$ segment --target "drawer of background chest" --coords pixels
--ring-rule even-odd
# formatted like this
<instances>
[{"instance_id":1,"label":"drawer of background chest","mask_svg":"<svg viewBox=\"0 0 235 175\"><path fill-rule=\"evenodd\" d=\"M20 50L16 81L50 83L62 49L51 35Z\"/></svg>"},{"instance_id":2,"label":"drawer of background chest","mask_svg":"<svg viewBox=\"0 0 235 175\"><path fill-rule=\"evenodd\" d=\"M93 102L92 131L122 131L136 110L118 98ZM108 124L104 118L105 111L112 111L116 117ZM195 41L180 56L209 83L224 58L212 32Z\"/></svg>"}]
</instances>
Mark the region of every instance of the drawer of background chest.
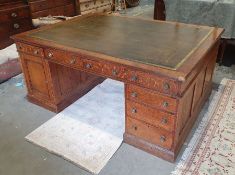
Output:
<instances>
[{"instance_id":1,"label":"drawer of background chest","mask_svg":"<svg viewBox=\"0 0 235 175\"><path fill-rule=\"evenodd\" d=\"M166 94L175 95L178 93L178 87L177 82L176 82L172 80L149 73L136 70L129 70L128 73L128 81L134 83L138 84L145 87L158 91Z\"/></svg>"},{"instance_id":2,"label":"drawer of background chest","mask_svg":"<svg viewBox=\"0 0 235 175\"><path fill-rule=\"evenodd\" d=\"M133 118L146 122L151 125L162 128L171 132L174 131L175 117L175 116L168 113L163 112L146 106L138 103L127 100L126 103L126 107L127 115Z\"/></svg>"},{"instance_id":3,"label":"drawer of background chest","mask_svg":"<svg viewBox=\"0 0 235 175\"><path fill-rule=\"evenodd\" d=\"M127 99L141 103L143 103L154 108L160 109L166 111L173 113L176 113L177 111L177 103L178 103L177 99L172 98L156 92L151 90L134 85L130 84L127 84L126 87L126 92L125 92Z\"/></svg>"},{"instance_id":4,"label":"drawer of background chest","mask_svg":"<svg viewBox=\"0 0 235 175\"><path fill-rule=\"evenodd\" d=\"M22 7L13 8L5 10L0 11L0 23L8 22L9 21L16 20L22 18L28 18L30 17L30 13L29 8L28 6L20 6Z\"/></svg>"},{"instance_id":5,"label":"drawer of background chest","mask_svg":"<svg viewBox=\"0 0 235 175\"><path fill-rule=\"evenodd\" d=\"M59 50L55 49L45 49L45 56L48 60L64 65L72 67L82 68L83 65L81 59L74 54L69 52Z\"/></svg>"},{"instance_id":6,"label":"drawer of background chest","mask_svg":"<svg viewBox=\"0 0 235 175\"><path fill-rule=\"evenodd\" d=\"M40 57L43 57L44 56L43 49L35 46L25 44L21 43L16 43L17 49L19 52L23 52L28 54Z\"/></svg>"},{"instance_id":7,"label":"drawer of background chest","mask_svg":"<svg viewBox=\"0 0 235 175\"><path fill-rule=\"evenodd\" d=\"M153 144L155 144L167 149L170 149L172 145L173 141L173 134L169 132L163 130L159 128L157 128L153 126L142 122L138 120L133 119L129 117L127 117L126 120L126 132L129 134L133 135L149 142Z\"/></svg>"}]
</instances>

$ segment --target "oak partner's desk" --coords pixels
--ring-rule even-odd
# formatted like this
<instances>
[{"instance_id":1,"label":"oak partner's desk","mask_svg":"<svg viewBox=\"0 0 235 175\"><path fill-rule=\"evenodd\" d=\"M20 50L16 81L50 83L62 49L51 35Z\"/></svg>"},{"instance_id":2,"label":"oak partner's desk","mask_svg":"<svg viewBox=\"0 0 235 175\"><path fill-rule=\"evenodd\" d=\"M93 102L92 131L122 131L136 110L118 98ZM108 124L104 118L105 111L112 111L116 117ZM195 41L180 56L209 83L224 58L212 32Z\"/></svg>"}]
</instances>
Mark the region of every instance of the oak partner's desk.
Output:
<instances>
[{"instance_id":1,"label":"oak partner's desk","mask_svg":"<svg viewBox=\"0 0 235 175\"><path fill-rule=\"evenodd\" d=\"M104 15L79 17L75 19L17 35L13 37L17 45L28 90L28 99L32 102L57 112L63 109L106 78L111 78L125 83L125 99L126 127L124 137L125 142L170 161L174 161L183 143L211 90L213 74L220 36L223 30L214 28L182 24Z\"/></svg>"}]
</instances>

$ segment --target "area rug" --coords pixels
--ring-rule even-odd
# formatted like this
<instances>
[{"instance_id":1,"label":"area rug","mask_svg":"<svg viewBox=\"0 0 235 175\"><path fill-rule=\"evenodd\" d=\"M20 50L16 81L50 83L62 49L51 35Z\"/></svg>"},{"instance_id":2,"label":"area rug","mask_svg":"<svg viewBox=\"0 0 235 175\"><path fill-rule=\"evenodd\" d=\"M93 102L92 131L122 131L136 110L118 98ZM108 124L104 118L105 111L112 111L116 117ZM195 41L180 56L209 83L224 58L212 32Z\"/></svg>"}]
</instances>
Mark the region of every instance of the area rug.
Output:
<instances>
[{"instance_id":1,"label":"area rug","mask_svg":"<svg viewBox=\"0 0 235 175\"><path fill-rule=\"evenodd\" d=\"M172 175L235 175L235 80L223 79L221 83L218 91L214 96L211 102L207 113L203 116L202 120L197 129L190 142L189 143L188 147L184 152L181 159Z\"/></svg>"},{"instance_id":2,"label":"area rug","mask_svg":"<svg viewBox=\"0 0 235 175\"><path fill-rule=\"evenodd\" d=\"M97 86L84 96L41 126L26 137L27 140L46 149L50 152L54 153L66 159L92 173L98 174L117 150L122 143L125 123L124 91L124 87L123 83L109 79L107 79L101 84Z\"/></svg>"}]
</instances>

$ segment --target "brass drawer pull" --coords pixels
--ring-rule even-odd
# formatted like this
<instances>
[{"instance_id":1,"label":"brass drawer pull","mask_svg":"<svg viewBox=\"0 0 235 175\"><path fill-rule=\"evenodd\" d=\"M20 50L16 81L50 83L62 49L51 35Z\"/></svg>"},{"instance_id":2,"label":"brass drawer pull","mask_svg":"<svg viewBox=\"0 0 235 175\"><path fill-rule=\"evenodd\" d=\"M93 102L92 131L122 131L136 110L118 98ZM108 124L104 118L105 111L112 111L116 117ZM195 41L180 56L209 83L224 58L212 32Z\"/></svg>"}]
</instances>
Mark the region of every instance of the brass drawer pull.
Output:
<instances>
[{"instance_id":1,"label":"brass drawer pull","mask_svg":"<svg viewBox=\"0 0 235 175\"><path fill-rule=\"evenodd\" d=\"M131 95L131 97L136 98L137 97L137 93L136 92L132 92Z\"/></svg>"},{"instance_id":2,"label":"brass drawer pull","mask_svg":"<svg viewBox=\"0 0 235 175\"><path fill-rule=\"evenodd\" d=\"M14 11L11 15L11 17L15 17L13 18L17 17L17 15Z\"/></svg>"},{"instance_id":3,"label":"brass drawer pull","mask_svg":"<svg viewBox=\"0 0 235 175\"><path fill-rule=\"evenodd\" d=\"M169 106L169 103L167 102L163 102L163 107L165 108Z\"/></svg>"},{"instance_id":4,"label":"brass drawer pull","mask_svg":"<svg viewBox=\"0 0 235 175\"><path fill-rule=\"evenodd\" d=\"M168 83L164 83L163 87L165 91L166 90L169 90L170 89L170 85Z\"/></svg>"},{"instance_id":5,"label":"brass drawer pull","mask_svg":"<svg viewBox=\"0 0 235 175\"><path fill-rule=\"evenodd\" d=\"M70 64L75 64L76 62L76 58L72 58L70 61Z\"/></svg>"},{"instance_id":6,"label":"brass drawer pull","mask_svg":"<svg viewBox=\"0 0 235 175\"><path fill-rule=\"evenodd\" d=\"M133 125L132 128L136 131L138 128L136 125Z\"/></svg>"},{"instance_id":7,"label":"brass drawer pull","mask_svg":"<svg viewBox=\"0 0 235 175\"><path fill-rule=\"evenodd\" d=\"M38 55L39 53L38 49L37 51L36 49L34 52L35 55Z\"/></svg>"},{"instance_id":8,"label":"brass drawer pull","mask_svg":"<svg viewBox=\"0 0 235 175\"><path fill-rule=\"evenodd\" d=\"M160 140L162 143L166 141L166 137L164 136L160 136Z\"/></svg>"},{"instance_id":9,"label":"brass drawer pull","mask_svg":"<svg viewBox=\"0 0 235 175\"><path fill-rule=\"evenodd\" d=\"M49 58L52 58L53 57L53 53L51 52L49 52L48 55Z\"/></svg>"},{"instance_id":10,"label":"brass drawer pull","mask_svg":"<svg viewBox=\"0 0 235 175\"><path fill-rule=\"evenodd\" d=\"M112 75L115 76L118 74L117 70L112 70Z\"/></svg>"},{"instance_id":11,"label":"brass drawer pull","mask_svg":"<svg viewBox=\"0 0 235 175\"><path fill-rule=\"evenodd\" d=\"M91 64L87 63L86 66L86 68L91 68L92 67Z\"/></svg>"},{"instance_id":12,"label":"brass drawer pull","mask_svg":"<svg viewBox=\"0 0 235 175\"><path fill-rule=\"evenodd\" d=\"M167 124L168 122L167 118L162 118L161 123L163 124Z\"/></svg>"},{"instance_id":13,"label":"brass drawer pull","mask_svg":"<svg viewBox=\"0 0 235 175\"><path fill-rule=\"evenodd\" d=\"M12 26L16 29L19 29L20 27L21 26L17 23L16 23Z\"/></svg>"},{"instance_id":14,"label":"brass drawer pull","mask_svg":"<svg viewBox=\"0 0 235 175\"><path fill-rule=\"evenodd\" d=\"M131 78L131 82L132 81L136 82L138 79L139 78L135 75L134 74Z\"/></svg>"},{"instance_id":15,"label":"brass drawer pull","mask_svg":"<svg viewBox=\"0 0 235 175\"><path fill-rule=\"evenodd\" d=\"M136 108L132 108L132 112L133 114L137 113L137 109Z\"/></svg>"}]
</instances>

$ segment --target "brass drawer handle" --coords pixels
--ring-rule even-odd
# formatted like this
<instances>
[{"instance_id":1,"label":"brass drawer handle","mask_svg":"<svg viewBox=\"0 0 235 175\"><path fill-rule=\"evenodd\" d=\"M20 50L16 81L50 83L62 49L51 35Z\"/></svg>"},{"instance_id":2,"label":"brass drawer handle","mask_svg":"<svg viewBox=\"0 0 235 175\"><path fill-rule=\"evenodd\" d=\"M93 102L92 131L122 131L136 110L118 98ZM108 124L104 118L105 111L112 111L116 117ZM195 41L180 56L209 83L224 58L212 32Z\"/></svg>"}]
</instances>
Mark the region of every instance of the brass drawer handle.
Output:
<instances>
[{"instance_id":1,"label":"brass drawer handle","mask_svg":"<svg viewBox=\"0 0 235 175\"><path fill-rule=\"evenodd\" d=\"M139 78L135 75L134 74L131 78L131 82L132 81L136 82L138 79Z\"/></svg>"},{"instance_id":2,"label":"brass drawer handle","mask_svg":"<svg viewBox=\"0 0 235 175\"><path fill-rule=\"evenodd\" d=\"M38 49L37 51L36 49L34 52L35 55L38 55L39 53Z\"/></svg>"},{"instance_id":3,"label":"brass drawer handle","mask_svg":"<svg viewBox=\"0 0 235 175\"><path fill-rule=\"evenodd\" d=\"M131 95L131 97L136 98L137 96L137 92L132 92Z\"/></svg>"},{"instance_id":4,"label":"brass drawer handle","mask_svg":"<svg viewBox=\"0 0 235 175\"><path fill-rule=\"evenodd\" d=\"M16 23L12 26L16 29L19 29L20 27L21 26L17 23Z\"/></svg>"},{"instance_id":5,"label":"brass drawer handle","mask_svg":"<svg viewBox=\"0 0 235 175\"><path fill-rule=\"evenodd\" d=\"M137 109L136 108L132 108L132 112L133 114L137 113Z\"/></svg>"},{"instance_id":6,"label":"brass drawer handle","mask_svg":"<svg viewBox=\"0 0 235 175\"><path fill-rule=\"evenodd\" d=\"M167 124L168 122L167 118L162 118L161 123L163 124Z\"/></svg>"},{"instance_id":7,"label":"brass drawer handle","mask_svg":"<svg viewBox=\"0 0 235 175\"><path fill-rule=\"evenodd\" d=\"M11 15L11 17L15 17L13 18L17 17L17 15L14 11Z\"/></svg>"},{"instance_id":8,"label":"brass drawer handle","mask_svg":"<svg viewBox=\"0 0 235 175\"><path fill-rule=\"evenodd\" d=\"M117 70L112 70L112 75L115 76L118 74Z\"/></svg>"},{"instance_id":9,"label":"brass drawer handle","mask_svg":"<svg viewBox=\"0 0 235 175\"><path fill-rule=\"evenodd\" d=\"M86 68L91 68L92 67L91 64L87 63L86 66Z\"/></svg>"},{"instance_id":10,"label":"brass drawer handle","mask_svg":"<svg viewBox=\"0 0 235 175\"><path fill-rule=\"evenodd\" d=\"M170 89L170 85L168 83L164 83L163 87L165 91L166 90L169 90Z\"/></svg>"},{"instance_id":11,"label":"brass drawer handle","mask_svg":"<svg viewBox=\"0 0 235 175\"><path fill-rule=\"evenodd\" d=\"M53 53L51 52L49 52L48 55L49 58L52 58L53 57Z\"/></svg>"},{"instance_id":12,"label":"brass drawer handle","mask_svg":"<svg viewBox=\"0 0 235 175\"><path fill-rule=\"evenodd\" d=\"M72 58L70 61L70 64L75 64L76 62L76 58Z\"/></svg>"},{"instance_id":13,"label":"brass drawer handle","mask_svg":"<svg viewBox=\"0 0 235 175\"><path fill-rule=\"evenodd\" d=\"M163 107L165 108L169 106L169 103L167 102L163 102Z\"/></svg>"},{"instance_id":14,"label":"brass drawer handle","mask_svg":"<svg viewBox=\"0 0 235 175\"><path fill-rule=\"evenodd\" d=\"M166 141L166 137L164 136L160 136L160 140L162 143Z\"/></svg>"}]
</instances>

